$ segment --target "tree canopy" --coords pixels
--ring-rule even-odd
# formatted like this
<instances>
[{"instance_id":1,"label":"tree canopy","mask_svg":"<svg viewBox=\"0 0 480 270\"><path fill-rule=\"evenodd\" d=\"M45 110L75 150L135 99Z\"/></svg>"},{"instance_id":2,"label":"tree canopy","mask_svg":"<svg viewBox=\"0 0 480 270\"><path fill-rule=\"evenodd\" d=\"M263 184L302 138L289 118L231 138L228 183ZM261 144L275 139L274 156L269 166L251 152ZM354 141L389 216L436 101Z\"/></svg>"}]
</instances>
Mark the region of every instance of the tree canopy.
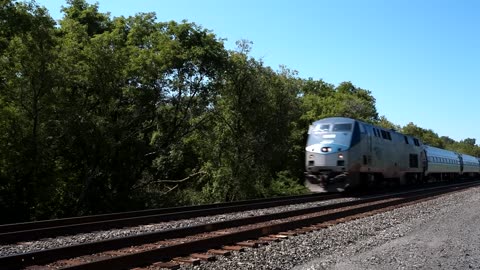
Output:
<instances>
[{"instance_id":1,"label":"tree canopy","mask_svg":"<svg viewBox=\"0 0 480 270\"><path fill-rule=\"evenodd\" d=\"M299 78L297 72L282 66L275 70L249 55L252 43L245 40L239 41L235 50L226 50L222 40L211 31L191 22L159 22L154 13L141 13L128 17L111 17L109 13L100 13L98 4L89 4L84 0L68 0L62 9L64 16L57 25L46 9L34 3L3 0L0 6L0 192L1 223L14 222L186 204L207 203L302 193L306 191L302 185L306 133L311 122L324 117L335 116L350 117L400 130L397 126L378 114L372 93L348 81L335 85L319 80ZM400 131L417 136L426 143L476 155L480 154L475 139L468 138L458 142L410 123Z\"/></svg>"}]
</instances>

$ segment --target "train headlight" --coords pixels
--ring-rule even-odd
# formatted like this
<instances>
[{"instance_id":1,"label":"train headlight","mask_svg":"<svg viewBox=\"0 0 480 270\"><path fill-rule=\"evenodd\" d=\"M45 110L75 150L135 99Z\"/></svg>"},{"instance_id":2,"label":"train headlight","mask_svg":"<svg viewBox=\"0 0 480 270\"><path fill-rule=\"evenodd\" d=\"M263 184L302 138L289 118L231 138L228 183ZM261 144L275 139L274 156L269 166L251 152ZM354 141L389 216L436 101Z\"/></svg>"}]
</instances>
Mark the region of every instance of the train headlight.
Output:
<instances>
[{"instance_id":1,"label":"train headlight","mask_svg":"<svg viewBox=\"0 0 480 270\"><path fill-rule=\"evenodd\" d=\"M309 159L314 159L314 155L309 155Z\"/></svg>"},{"instance_id":2,"label":"train headlight","mask_svg":"<svg viewBox=\"0 0 480 270\"><path fill-rule=\"evenodd\" d=\"M323 152L331 152L331 147L322 147L321 150Z\"/></svg>"},{"instance_id":3,"label":"train headlight","mask_svg":"<svg viewBox=\"0 0 480 270\"><path fill-rule=\"evenodd\" d=\"M341 159L343 159L344 158L343 154L338 154L338 158Z\"/></svg>"}]
</instances>

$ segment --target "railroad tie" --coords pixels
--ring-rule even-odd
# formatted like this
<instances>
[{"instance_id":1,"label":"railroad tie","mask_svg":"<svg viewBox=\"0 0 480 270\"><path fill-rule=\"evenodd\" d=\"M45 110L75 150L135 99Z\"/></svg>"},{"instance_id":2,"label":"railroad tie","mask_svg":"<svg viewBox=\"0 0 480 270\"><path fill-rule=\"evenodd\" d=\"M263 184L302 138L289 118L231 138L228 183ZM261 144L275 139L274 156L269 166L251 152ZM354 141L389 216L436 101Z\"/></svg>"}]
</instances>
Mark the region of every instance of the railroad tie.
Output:
<instances>
[{"instance_id":1,"label":"railroad tie","mask_svg":"<svg viewBox=\"0 0 480 270\"><path fill-rule=\"evenodd\" d=\"M180 268L180 264L173 262L157 262L152 264L152 266L154 266L156 268L175 269L179 269ZM137 267L130 270L143 270L148 269L144 267Z\"/></svg>"},{"instance_id":2,"label":"railroad tie","mask_svg":"<svg viewBox=\"0 0 480 270\"><path fill-rule=\"evenodd\" d=\"M269 245L270 243L270 241L260 240L254 240L251 242L254 242L260 245Z\"/></svg>"},{"instance_id":3,"label":"railroad tie","mask_svg":"<svg viewBox=\"0 0 480 270\"><path fill-rule=\"evenodd\" d=\"M255 248L259 246L259 244L255 242L251 241L252 242L245 241L244 242L240 242L236 243L236 245L241 246Z\"/></svg>"},{"instance_id":4,"label":"railroad tie","mask_svg":"<svg viewBox=\"0 0 480 270\"><path fill-rule=\"evenodd\" d=\"M280 239L275 237L261 237L258 239L266 241L276 242L280 241Z\"/></svg>"},{"instance_id":5,"label":"railroad tie","mask_svg":"<svg viewBox=\"0 0 480 270\"><path fill-rule=\"evenodd\" d=\"M223 246L222 249L226 250L237 251L241 252L245 251L245 248L240 246Z\"/></svg>"},{"instance_id":6,"label":"railroad tie","mask_svg":"<svg viewBox=\"0 0 480 270\"><path fill-rule=\"evenodd\" d=\"M294 236L298 235L298 232L292 231L288 231L279 233L281 235Z\"/></svg>"},{"instance_id":7,"label":"railroad tie","mask_svg":"<svg viewBox=\"0 0 480 270\"><path fill-rule=\"evenodd\" d=\"M46 266L34 265L30 266L29 266L24 269L27 270L51 270L56 268Z\"/></svg>"},{"instance_id":8,"label":"railroad tie","mask_svg":"<svg viewBox=\"0 0 480 270\"><path fill-rule=\"evenodd\" d=\"M211 249L207 251L209 252L208 253L214 254L215 255L230 256L231 254L231 252L227 250Z\"/></svg>"},{"instance_id":9,"label":"railroad tie","mask_svg":"<svg viewBox=\"0 0 480 270\"><path fill-rule=\"evenodd\" d=\"M194 253L189 256L195 259L199 259L205 261L215 261L216 259L216 257L212 255L196 253Z\"/></svg>"},{"instance_id":10,"label":"railroad tie","mask_svg":"<svg viewBox=\"0 0 480 270\"><path fill-rule=\"evenodd\" d=\"M173 261L185 263L193 265L199 265L200 263L200 259L189 258L185 258L177 257L178 258L174 258Z\"/></svg>"},{"instance_id":11,"label":"railroad tie","mask_svg":"<svg viewBox=\"0 0 480 270\"><path fill-rule=\"evenodd\" d=\"M276 234L274 235L269 235L269 237L277 238L282 239L287 239L288 237L287 235L281 234Z\"/></svg>"}]
</instances>

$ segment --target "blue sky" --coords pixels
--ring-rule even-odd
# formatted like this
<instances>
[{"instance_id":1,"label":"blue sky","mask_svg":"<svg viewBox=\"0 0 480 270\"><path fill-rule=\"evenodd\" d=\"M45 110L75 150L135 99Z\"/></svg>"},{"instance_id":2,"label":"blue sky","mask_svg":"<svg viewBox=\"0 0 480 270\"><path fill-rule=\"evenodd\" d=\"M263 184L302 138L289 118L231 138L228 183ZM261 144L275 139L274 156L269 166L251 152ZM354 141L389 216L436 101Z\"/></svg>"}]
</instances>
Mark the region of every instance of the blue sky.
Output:
<instances>
[{"instance_id":1,"label":"blue sky","mask_svg":"<svg viewBox=\"0 0 480 270\"><path fill-rule=\"evenodd\" d=\"M480 107L480 15L480 1L472 0L329 0L245 0L241 1L217 0L138 0L134 1L116 0L86 1L90 3L98 2L100 12L110 12L113 17L134 15L140 12L156 12L158 21L181 20L185 19L212 31L220 38L224 38L226 49L234 49L236 40L245 39L253 42L252 55L277 71L280 64L299 72L299 77L318 79L337 85L343 81L351 81L354 85L371 91L375 98L378 112L394 123L402 126L412 122L421 127L431 129L439 135L458 140L474 137L480 145L479 111ZM60 7L67 1L37 0L38 4L46 7L55 20L61 19Z\"/></svg>"}]
</instances>

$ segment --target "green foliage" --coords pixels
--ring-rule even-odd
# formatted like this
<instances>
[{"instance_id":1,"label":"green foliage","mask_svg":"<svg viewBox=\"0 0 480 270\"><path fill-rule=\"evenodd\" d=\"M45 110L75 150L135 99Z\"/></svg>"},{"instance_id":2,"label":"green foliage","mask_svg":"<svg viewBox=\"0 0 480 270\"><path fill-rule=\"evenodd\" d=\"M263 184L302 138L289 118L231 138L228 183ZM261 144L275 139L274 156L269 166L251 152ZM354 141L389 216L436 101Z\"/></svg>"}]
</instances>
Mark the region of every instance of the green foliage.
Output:
<instances>
[{"instance_id":1,"label":"green foliage","mask_svg":"<svg viewBox=\"0 0 480 270\"><path fill-rule=\"evenodd\" d=\"M308 191L305 186L299 183L296 177L291 176L289 171L281 171L277 173L277 177L273 182L272 180L271 192L272 193L268 195L273 197L278 196L297 195L304 194Z\"/></svg>"},{"instance_id":2,"label":"green foliage","mask_svg":"<svg viewBox=\"0 0 480 270\"><path fill-rule=\"evenodd\" d=\"M32 2L24 3L5 0L0 5L0 172L0 211L4 214L1 223L187 204L197 204L296 194L303 194L304 147L308 126L317 119L332 116L351 117L390 128L400 129L383 116L378 117L374 98L369 91L345 82L335 86L321 80L299 79L297 73L282 66L276 71L249 55L253 43L239 40L237 51L226 51L222 41L210 31L190 22L158 22L154 13L141 13L134 16L111 18L109 14L99 12L98 4L89 4L84 0L68 0L60 25L56 25L46 10ZM446 137L440 138L432 131L409 124L402 130L436 146L443 146L465 153L480 154L474 138L456 142Z\"/></svg>"},{"instance_id":3,"label":"green foliage","mask_svg":"<svg viewBox=\"0 0 480 270\"><path fill-rule=\"evenodd\" d=\"M480 157L480 146L476 145L476 139L472 138L467 138L458 142L451 139L447 137L442 137L442 138L445 143L445 149L451 150L460 153L471 155L476 157Z\"/></svg>"},{"instance_id":4,"label":"green foliage","mask_svg":"<svg viewBox=\"0 0 480 270\"><path fill-rule=\"evenodd\" d=\"M391 122L384 116L380 116L379 120L373 123L373 124L377 125L386 129L392 129L390 130L400 131L402 126L396 125Z\"/></svg>"},{"instance_id":5,"label":"green foliage","mask_svg":"<svg viewBox=\"0 0 480 270\"><path fill-rule=\"evenodd\" d=\"M430 145L435 147L444 148L445 146L443 142L437 134L432 131L434 130L429 129L425 129L417 126L411 122L410 123L403 127L401 130L402 133L413 136L418 138L425 144Z\"/></svg>"},{"instance_id":6,"label":"green foliage","mask_svg":"<svg viewBox=\"0 0 480 270\"><path fill-rule=\"evenodd\" d=\"M102 34L110 28L110 22L108 14L103 14L98 11L98 3L92 5L88 4L85 0L67 0L68 7L62 7L62 11L65 15L61 22L61 24L67 23L71 20L77 22L81 25L85 27L87 34L91 37L97 34Z\"/></svg>"},{"instance_id":7,"label":"green foliage","mask_svg":"<svg viewBox=\"0 0 480 270\"><path fill-rule=\"evenodd\" d=\"M302 91L302 105L304 113L301 118L305 124L309 124L314 121L322 118L338 116L354 118L368 122L377 122L378 116L375 105L375 99L368 90L356 87L350 82L344 82L335 88L333 85L327 84L320 80L316 82L310 79L303 82Z\"/></svg>"},{"instance_id":8,"label":"green foliage","mask_svg":"<svg viewBox=\"0 0 480 270\"><path fill-rule=\"evenodd\" d=\"M439 137L434 131L430 129L426 129L419 127L412 123L409 123L401 129L402 133L414 136L422 140L423 143L429 145L453 151L460 153L471 155L476 157L480 157L480 147L476 144L476 140L473 138L467 138L458 142L450 138L445 136Z\"/></svg>"},{"instance_id":9,"label":"green foliage","mask_svg":"<svg viewBox=\"0 0 480 270\"><path fill-rule=\"evenodd\" d=\"M32 215L41 216L49 210L43 209L43 201L50 201L49 193L55 193L56 181L47 181L54 173L54 163L51 158L53 153L49 145L52 135L47 128L53 111L51 105L55 102L52 88L56 82L56 67L54 63L57 57L55 50L57 42L54 33L54 22L48 15L46 10L37 6L33 3L18 3L4 11L11 15L5 17L13 21L3 21L2 28L8 35L0 57L2 64L0 68L1 86L0 98L4 114L0 119L0 123L5 133L2 137L3 145L0 150L3 162L0 170L2 174L2 197L9 198L1 203L7 213L11 211L10 219L14 220L27 218ZM40 195L36 196L37 191Z\"/></svg>"}]
</instances>

